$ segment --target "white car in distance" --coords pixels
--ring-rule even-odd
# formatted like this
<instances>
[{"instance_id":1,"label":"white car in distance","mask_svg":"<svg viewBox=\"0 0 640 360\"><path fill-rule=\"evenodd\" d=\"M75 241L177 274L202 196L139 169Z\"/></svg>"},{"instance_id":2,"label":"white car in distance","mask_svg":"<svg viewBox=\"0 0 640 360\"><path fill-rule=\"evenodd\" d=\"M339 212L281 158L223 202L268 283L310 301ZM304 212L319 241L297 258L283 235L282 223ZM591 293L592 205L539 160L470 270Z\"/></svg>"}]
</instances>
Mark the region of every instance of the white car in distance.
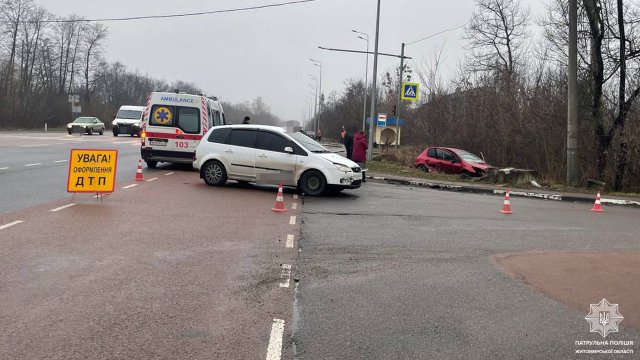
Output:
<instances>
[{"instance_id":1,"label":"white car in distance","mask_svg":"<svg viewBox=\"0 0 640 360\"><path fill-rule=\"evenodd\" d=\"M317 196L329 191L340 191L344 189L355 189L361 187L362 171L358 164L342 156L330 152L320 144L302 132L288 133L280 127L260 125L230 125L211 128L196 147L196 158L193 164L207 184L213 186L223 186L229 179L241 182L253 182L261 184L271 184L297 187L300 192L308 195Z\"/></svg>"}]
</instances>

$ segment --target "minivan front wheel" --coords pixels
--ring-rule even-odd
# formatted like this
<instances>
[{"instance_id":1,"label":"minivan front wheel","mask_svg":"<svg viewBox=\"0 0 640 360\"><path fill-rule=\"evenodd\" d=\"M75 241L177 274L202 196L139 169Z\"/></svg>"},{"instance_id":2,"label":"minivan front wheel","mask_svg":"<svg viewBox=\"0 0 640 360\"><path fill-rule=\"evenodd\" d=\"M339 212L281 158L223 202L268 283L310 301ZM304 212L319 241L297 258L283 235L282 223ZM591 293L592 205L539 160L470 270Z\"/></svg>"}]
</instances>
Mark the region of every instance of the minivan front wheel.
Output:
<instances>
[{"instance_id":1,"label":"minivan front wheel","mask_svg":"<svg viewBox=\"0 0 640 360\"><path fill-rule=\"evenodd\" d=\"M202 176L206 184L210 186L222 186L226 183L228 178L226 171L223 164L218 161L213 160L206 163L203 168L202 172Z\"/></svg>"},{"instance_id":2,"label":"minivan front wheel","mask_svg":"<svg viewBox=\"0 0 640 360\"><path fill-rule=\"evenodd\" d=\"M316 170L312 170L305 173L300 180L300 190L307 195L316 196L323 194L325 191L327 186L325 177L322 173Z\"/></svg>"}]
</instances>

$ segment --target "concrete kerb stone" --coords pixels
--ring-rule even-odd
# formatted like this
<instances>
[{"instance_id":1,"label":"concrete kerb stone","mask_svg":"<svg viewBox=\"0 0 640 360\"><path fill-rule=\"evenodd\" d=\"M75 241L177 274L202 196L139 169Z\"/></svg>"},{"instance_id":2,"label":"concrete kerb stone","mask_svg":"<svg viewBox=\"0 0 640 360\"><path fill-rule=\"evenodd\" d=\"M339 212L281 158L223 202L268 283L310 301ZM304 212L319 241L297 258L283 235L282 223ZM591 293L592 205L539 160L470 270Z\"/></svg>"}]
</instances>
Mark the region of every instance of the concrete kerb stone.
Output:
<instances>
[{"instance_id":1,"label":"concrete kerb stone","mask_svg":"<svg viewBox=\"0 0 640 360\"><path fill-rule=\"evenodd\" d=\"M377 182L381 182L394 185L413 186L448 191L476 193L477 194L505 195L505 190L488 187L473 186L457 185L439 182L411 180L393 177L371 176L367 176L367 178ZM510 196L522 197L546 200L588 203L594 203L595 197L577 195L559 194L541 192L522 190L510 190ZM610 199L602 198L600 203L610 205L627 206L640 208L640 201L617 199Z\"/></svg>"}]
</instances>

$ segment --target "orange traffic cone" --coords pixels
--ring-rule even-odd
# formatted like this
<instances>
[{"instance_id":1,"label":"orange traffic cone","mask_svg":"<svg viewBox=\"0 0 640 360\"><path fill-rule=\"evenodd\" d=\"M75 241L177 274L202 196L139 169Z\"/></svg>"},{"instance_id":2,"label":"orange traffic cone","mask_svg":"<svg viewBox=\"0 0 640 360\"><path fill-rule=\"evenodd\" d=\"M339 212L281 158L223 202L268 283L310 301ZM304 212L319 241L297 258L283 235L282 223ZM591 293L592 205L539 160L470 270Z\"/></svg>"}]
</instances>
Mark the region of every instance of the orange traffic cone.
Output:
<instances>
[{"instance_id":1,"label":"orange traffic cone","mask_svg":"<svg viewBox=\"0 0 640 360\"><path fill-rule=\"evenodd\" d=\"M596 198L593 208L589 209L592 211L597 212L603 212L601 205L601 197L600 192L598 192Z\"/></svg>"},{"instance_id":2,"label":"orange traffic cone","mask_svg":"<svg viewBox=\"0 0 640 360\"><path fill-rule=\"evenodd\" d=\"M511 214L513 213L511 209L510 198L510 192L507 188L503 204L502 209L500 212L504 214Z\"/></svg>"},{"instance_id":3,"label":"orange traffic cone","mask_svg":"<svg viewBox=\"0 0 640 360\"><path fill-rule=\"evenodd\" d=\"M283 194L283 186L279 184L279 187L277 195L275 204L271 211L278 212L287 212L287 210L284 203Z\"/></svg>"},{"instance_id":4,"label":"orange traffic cone","mask_svg":"<svg viewBox=\"0 0 640 360\"><path fill-rule=\"evenodd\" d=\"M136 174L134 178L135 181L144 181L144 179L142 171L142 162L140 159L137 167L137 171Z\"/></svg>"}]
</instances>

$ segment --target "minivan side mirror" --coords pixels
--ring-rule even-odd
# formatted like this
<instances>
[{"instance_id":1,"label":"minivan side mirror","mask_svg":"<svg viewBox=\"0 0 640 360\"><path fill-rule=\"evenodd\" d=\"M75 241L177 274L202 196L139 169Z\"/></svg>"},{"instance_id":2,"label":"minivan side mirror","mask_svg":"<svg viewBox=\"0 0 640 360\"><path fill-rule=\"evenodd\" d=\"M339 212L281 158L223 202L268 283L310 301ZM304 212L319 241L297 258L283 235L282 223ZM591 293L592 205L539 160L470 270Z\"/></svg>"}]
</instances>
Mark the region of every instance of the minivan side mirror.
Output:
<instances>
[{"instance_id":1,"label":"minivan side mirror","mask_svg":"<svg viewBox=\"0 0 640 360\"><path fill-rule=\"evenodd\" d=\"M293 154L294 152L293 148L289 146L288 146L284 148L284 152L288 153Z\"/></svg>"}]
</instances>

